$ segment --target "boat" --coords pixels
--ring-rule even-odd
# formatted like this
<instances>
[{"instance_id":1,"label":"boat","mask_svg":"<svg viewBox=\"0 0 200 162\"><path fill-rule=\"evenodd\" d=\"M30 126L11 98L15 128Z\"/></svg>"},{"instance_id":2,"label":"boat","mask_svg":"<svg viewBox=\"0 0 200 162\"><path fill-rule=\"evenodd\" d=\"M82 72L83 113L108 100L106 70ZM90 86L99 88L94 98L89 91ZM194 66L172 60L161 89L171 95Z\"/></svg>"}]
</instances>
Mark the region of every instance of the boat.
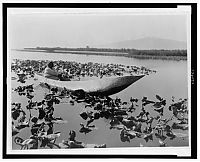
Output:
<instances>
[{"instance_id":1,"label":"boat","mask_svg":"<svg viewBox=\"0 0 200 162\"><path fill-rule=\"evenodd\" d=\"M100 78L93 79L89 80L79 81L62 81L50 79L43 76L43 74L42 74L39 73L35 74L36 78L42 83L51 87L55 87L59 88L64 89L64 88L71 91L81 90L92 95L107 95L107 96L115 94L125 89L132 84L138 80L145 76L146 75L138 75L122 76L104 77L100 79Z\"/></svg>"}]
</instances>

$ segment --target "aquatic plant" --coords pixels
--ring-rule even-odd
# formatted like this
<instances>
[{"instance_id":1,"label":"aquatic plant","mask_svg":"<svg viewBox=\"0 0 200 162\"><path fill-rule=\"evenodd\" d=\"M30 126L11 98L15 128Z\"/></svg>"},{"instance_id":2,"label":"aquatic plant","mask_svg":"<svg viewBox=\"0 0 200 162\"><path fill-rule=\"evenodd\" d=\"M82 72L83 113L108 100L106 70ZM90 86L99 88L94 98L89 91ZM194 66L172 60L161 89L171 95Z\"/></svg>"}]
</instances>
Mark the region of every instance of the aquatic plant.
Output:
<instances>
[{"instance_id":1,"label":"aquatic plant","mask_svg":"<svg viewBox=\"0 0 200 162\"><path fill-rule=\"evenodd\" d=\"M62 132L55 132L54 129L56 124L64 124L68 122L61 117L54 117L55 105L63 104L63 99L65 99L65 103L71 105L80 104L84 107L84 111L78 114L83 121L80 125L79 133L83 133L86 135L98 129L94 124L96 120L103 119L108 120L109 125L109 129L116 129L119 133L119 139L123 142L129 142L137 138L143 139L145 143L152 141L156 138L159 139L158 144L162 147L167 146L166 139L174 140L176 138L187 138L188 134L180 133L174 131L179 129L184 131L188 129L188 116L187 99L181 99L176 102L174 97L172 98L172 102L168 107L165 99L157 94L155 96L155 100L150 100L146 96L140 99L132 97L128 101L122 101L119 97L113 98L106 96L95 96L87 93L82 90L73 91L69 91L65 89L61 90L55 87L51 88L48 84L44 85L48 88L48 91L40 101L34 101L35 94L37 94L37 88L32 84L26 86L23 82L21 85L13 89L15 93L27 99L27 105L23 108L21 103L11 103L12 129L12 135L16 144L20 146L20 149L36 149L49 148L53 149L74 148L84 148L88 147L99 148L103 148L107 146L104 144L100 145L94 144L87 144L75 140L76 136L76 132L73 130L70 131L68 140L65 140L61 143L57 143L57 139L61 137ZM23 61L17 60L18 65L22 65L22 68L25 68L27 64L30 65L35 64L34 67L28 70L28 75L33 75L35 72L43 70L37 68L40 64L44 64L47 62L39 62ZM29 130L31 135L25 139L20 138L20 132L24 130L25 128ZM96 66L105 67L93 63L89 63L84 65L79 64L80 67L84 66L87 70L92 66ZM172 116L165 118L165 114L166 110L172 112ZM77 63L69 63L68 65L76 69ZM124 66L112 65L110 66L124 69ZM17 66L13 66L12 70L17 71ZM148 70L143 67L139 70L145 71ZM129 68L137 69L136 67L130 66ZM99 72L102 76L104 72ZM105 66L109 69L110 65ZM33 112L37 112L35 116ZM106 72L105 75L110 74ZM84 76L89 74L85 73Z\"/></svg>"}]
</instances>

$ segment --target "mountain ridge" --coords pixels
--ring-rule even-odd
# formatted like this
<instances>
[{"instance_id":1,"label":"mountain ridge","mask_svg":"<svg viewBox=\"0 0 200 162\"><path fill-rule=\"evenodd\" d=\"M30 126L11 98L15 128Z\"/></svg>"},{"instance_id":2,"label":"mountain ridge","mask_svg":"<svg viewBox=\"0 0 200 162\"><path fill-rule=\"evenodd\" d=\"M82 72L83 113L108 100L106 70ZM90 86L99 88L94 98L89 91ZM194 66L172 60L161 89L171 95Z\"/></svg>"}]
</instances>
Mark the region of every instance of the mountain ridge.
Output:
<instances>
[{"instance_id":1,"label":"mountain ridge","mask_svg":"<svg viewBox=\"0 0 200 162\"><path fill-rule=\"evenodd\" d=\"M102 45L100 45L97 47L104 48L127 48L143 50L158 49L170 50L181 49L187 49L187 43L183 41L174 40L170 39L163 38L151 37L145 37L141 38L132 40L128 40L116 42L106 44Z\"/></svg>"}]
</instances>

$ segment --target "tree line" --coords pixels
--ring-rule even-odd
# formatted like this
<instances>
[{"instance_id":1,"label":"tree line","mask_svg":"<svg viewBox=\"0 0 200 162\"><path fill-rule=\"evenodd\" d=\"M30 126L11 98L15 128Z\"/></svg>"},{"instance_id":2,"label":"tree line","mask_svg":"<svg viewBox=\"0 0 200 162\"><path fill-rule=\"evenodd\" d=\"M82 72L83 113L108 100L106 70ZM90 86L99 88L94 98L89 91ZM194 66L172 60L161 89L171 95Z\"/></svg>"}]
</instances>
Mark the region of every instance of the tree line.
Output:
<instances>
[{"instance_id":1,"label":"tree line","mask_svg":"<svg viewBox=\"0 0 200 162\"><path fill-rule=\"evenodd\" d=\"M178 49L176 50L172 50L156 49L142 50L126 48L117 49L111 48L88 48L90 47L82 48L70 48L52 47L54 48L46 47L37 47L35 48L23 48L26 50L43 50L47 52L54 52L55 50L58 51L78 51L102 52L113 52L120 53L120 55L123 55L123 53L130 56L165 56L174 56L187 57L187 50Z\"/></svg>"}]
</instances>

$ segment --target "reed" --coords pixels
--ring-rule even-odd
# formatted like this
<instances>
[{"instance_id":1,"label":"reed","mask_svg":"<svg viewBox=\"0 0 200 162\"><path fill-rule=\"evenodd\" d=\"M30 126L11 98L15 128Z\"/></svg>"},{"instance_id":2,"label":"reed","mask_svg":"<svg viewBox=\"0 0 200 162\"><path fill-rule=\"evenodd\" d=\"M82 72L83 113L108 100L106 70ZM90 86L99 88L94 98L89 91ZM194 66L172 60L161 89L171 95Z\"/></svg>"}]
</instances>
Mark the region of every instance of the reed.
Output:
<instances>
[{"instance_id":1,"label":"reed","mask_svg":"<svg viewBox=\"0 0 200 162\"><path fill-rule=\"evenodd\" d=\"M39 47L35 48L25 48L18 51L35 52L43 52L52 53L71 54L93 55L104 56L113 56L124 57L142 59L153 59L172 60L178 60L176 61L183 60L187 60L187 50L156 50L154 49L150 50L146 50L126 49L111 49L91 48L60 48L58 47L54 48L42 47Z\"/></svg>"}]
</instances>

